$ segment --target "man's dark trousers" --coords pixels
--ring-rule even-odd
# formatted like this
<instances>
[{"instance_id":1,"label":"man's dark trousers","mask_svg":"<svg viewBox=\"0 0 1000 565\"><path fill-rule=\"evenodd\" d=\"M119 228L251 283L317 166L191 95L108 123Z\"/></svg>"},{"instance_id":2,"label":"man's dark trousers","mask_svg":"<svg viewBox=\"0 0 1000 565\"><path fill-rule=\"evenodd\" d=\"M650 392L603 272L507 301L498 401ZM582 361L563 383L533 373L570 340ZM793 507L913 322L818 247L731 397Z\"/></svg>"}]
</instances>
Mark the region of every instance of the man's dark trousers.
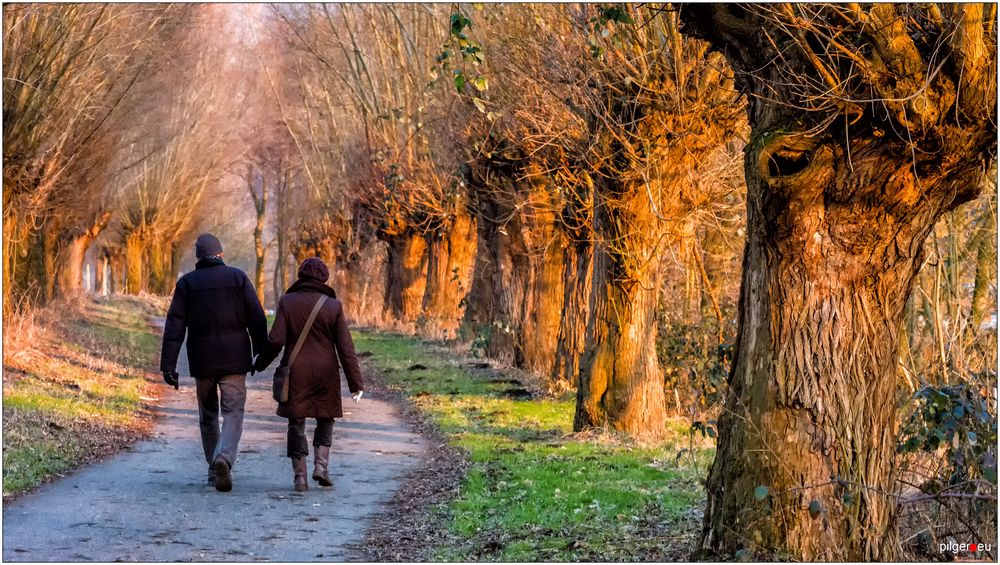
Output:
<instances>
[{"instance_id":1,"label":"man's dark trousers","mask_svg":"<svg viewBox=\"0 0 1000 565\"><path fill-rule=\"evenodd\" d=\"M196 378L199 419L202 443L206 460L210 466L217 458L223 459L232 468L237 457L239 443L242 433L246 397L245 374L234 374L211 378ZM219 419L221 409L222 421L221 430Z\"/></svg>"}]
</instances>

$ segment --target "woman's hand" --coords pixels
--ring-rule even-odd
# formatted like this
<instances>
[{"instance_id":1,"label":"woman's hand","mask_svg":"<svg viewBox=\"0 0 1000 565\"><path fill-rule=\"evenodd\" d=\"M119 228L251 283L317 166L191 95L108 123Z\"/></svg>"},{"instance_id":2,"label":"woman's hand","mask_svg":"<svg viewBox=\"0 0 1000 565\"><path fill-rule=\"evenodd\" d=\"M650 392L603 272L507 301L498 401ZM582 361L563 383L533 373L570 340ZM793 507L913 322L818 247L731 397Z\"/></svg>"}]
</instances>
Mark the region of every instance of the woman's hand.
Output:
<instances>
[{"instance_id":1,"label":"woman's hand","mask_svg":"<svg viewBox=\"0 0 1000 565\"><path fill-rule=\"evenodd\" d=\"M364 391L363 390L352 394L352 399L356 402L354 403L359 403L359 402L362 397Z\"/></svg>"}]
</instances>

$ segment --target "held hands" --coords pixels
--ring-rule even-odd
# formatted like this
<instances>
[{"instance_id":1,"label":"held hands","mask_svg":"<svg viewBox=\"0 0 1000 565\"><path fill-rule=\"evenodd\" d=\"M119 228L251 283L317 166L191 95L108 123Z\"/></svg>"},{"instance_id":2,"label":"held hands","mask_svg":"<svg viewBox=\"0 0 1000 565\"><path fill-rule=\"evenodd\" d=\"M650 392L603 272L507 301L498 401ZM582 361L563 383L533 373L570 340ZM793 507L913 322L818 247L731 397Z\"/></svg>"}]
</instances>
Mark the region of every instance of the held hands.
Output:
<instances>
[{"instance_id":1,"label":"held hands","mask_svg":"<svg viewBox=\"0 0 1000 565\"><path fill-rule=\"evenodd\" d=\"M177 372L173 371L167 371L163 372L163 381L170 386L174 386L175 390L179 390L179 376Z\"/></svg>"},{"instance_id":2,"label":"held hands","mask_svg":"<svg viewBox=\"0 0 1000 565\"><path fill-rule=\"evenodd\" d=\"M267 369L267 364L264 364L263 361L262 356L259 354L254 357L253 364L253 370L256 372L262 372Z\"/></svg>"},{"instance_id":3,"label":"held hands","mask_svg":"<svg viewBox=\"0 0 1000 565\"><path fill-rule=\"evenodd\" d=\"M363 390L352 394L352 399L356 402L354 403L359 403L362 397L364 391Z\"/></svg>"}]
</instances>

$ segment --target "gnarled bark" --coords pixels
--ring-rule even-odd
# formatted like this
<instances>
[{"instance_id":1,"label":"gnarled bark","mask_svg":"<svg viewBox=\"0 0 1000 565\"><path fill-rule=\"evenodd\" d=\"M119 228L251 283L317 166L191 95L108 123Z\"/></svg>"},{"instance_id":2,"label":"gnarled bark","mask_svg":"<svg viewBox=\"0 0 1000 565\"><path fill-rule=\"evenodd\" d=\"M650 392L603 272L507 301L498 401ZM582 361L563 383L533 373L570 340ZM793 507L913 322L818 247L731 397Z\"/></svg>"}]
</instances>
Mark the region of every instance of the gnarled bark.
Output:
<instances>
[{"instance_id":1,"label":"gnarled bark","mask_svg":"<svg viewBox=\"0 0 1000 565\"><path fill-rule=\"evenodd\" d=\"M576 380L579 373L581 358L586 348L587 322L590 312L590 299L593 269L593 245L588 241L577 241L569 246L564 253L563 277L564 293L556 350L550 384L554 389L564 389L576 386Z\"/></svg>"},{"instance_id":2,"label":"gnarled bark","mask_svg":"<svg viewBox=\"0 0 1000 565\"><path fill-rule=\"evenodd\" d=\"M579 368L577 406L574 422L574 430L606 426L639 438L655 440L663 436L666 422L666 402L663 377L656 354L655 341L657 331L655 311L662 278L661 257L669 240L666 234L654 226L659 225L652 208L654 203L639 186L619 186L603 189L611 193L605 203L596 207L594 225L599 238L594 254L590 301L591 315L587 331L587 346Z\"/></svg>"},{"instance_id":3,"label":"gnarled bark","mask_svg":"<svg viewBox=\"0 0 1000 565\"><path fill-rule=\"evenodd\" d=\"M510 232L516 228L503 220L508 217L505 209L493 199L476 199L477 216L476 221L478 243L474 271L467 306L463 317L465 326L475 333L479 339L485 338L485 353L492 357L514 359L516 346L514 325L518 317L517 306L523 299L523 286L517 277L525 275L527 265L522 264L520 271L515 264L510 249Z\"/></svg>"},{"instance_id":4,"label":"gnarled bark","mask_svg":"<svg viewBox=\"0 0 1000 565\"><path fill-rule=\"evenodd\" d=\"M719 423L718 451L707 484L708 497L700 553L727 557L743 549L762 559L890 561L900 555L895 521L897 487L894 476L897 348L904 309L921 262L925 239L939 216L976 196L996 151L996 88L996 59L995 6L985 12L982 5L922 6L818 4L774 6L690 6L683 13L692 30L723 50L743 83L752 133L746 152L748 231L739 309L739 331L725 412Z\"/></svg>"},{"instance_id":5,"label":"gnarled bark","mask_svg":"<svg viewBox=\"0 0 1000 565\"><path fill-rule=\"evenodd\" d=\"M455 338L463 313L462 305L469 291L476 254L476 221L464 210L456 214L450 225L442 231L435 232L427 236L427 278L422 306L425 322L425 333L431 333L434 337Z\"/></svg>"},{"instance_id":6,"label":"gnarled bark","mask_svg":"<svg viewBox=\"0 0 1000 565\"><path fill-rule=\"evenodd\" d=\"M108 289L109 294L117 294L125 291L126 286L124 280L126 271L125 256L123 251L118 249L109 252L109 266Z\"/></svg>"},{"instance_id":7,"label":"gnarled bark","mask_svg":"<svg viewBox=\"0 0 1000 565\"><path fill-rule=\"evenodd\" d=\"M174 246L171 242L159 241L147 243L144 254L146 291L162 296L171 295L177 277L170 276L175 272L173 267L174 253Z\"/></svg>"},{"instance_id":8,"label":"gnarled bark","mask_svg":"<svg viewBox=\"0 0 1000 565\"><path fill-rule=\"evenodd\" d=\"M108 274L109 264L109 257L105 250L101 249L97 253L95 264L95 281L94 292L99 296L105 296L109 293L105 291Z\"/></svg>"},{"instance_id":9,"label":"gnarled bark","mask_svg":"<svg viewBox=\"0 0 1000 565\"><path fill-rule=\"evenodd\" d=\"M530 279L521 314L519 368L548 377L554 368L559 333L565 285L563 278L563 257L565 253L564 237L556 223L554 213L544 206L532 215L532 229L523 235L527 241L525 246L528 257Z\"/></svg>"},{"instance_id":10,"label":"gnarled bark","mask_svg":"<svg viewBox=\"0 0 1000 565\"><path fill-rule=\"evenodd\" d=\"M391 319L409 323L415 322L420 315L426 279L427 257L426 250L427 246L426 241L420 234L408 233L385 238L388 247L385 298L387 313Z\"/></svg>"},{"instance_id":11,"label":"gnarled bark","mask_svg":"<svg viewBox=\"0 0 1000 565\"><path fill-rule=\"evenodd\" d=\"M693 183L708 156L732 137L739 116L730 74L721 69L722 56L707 53L708 44L681 37L676 13L665 12L641 24L617 26L624 39L608 41L605 65L595 80L600 80L591 102L601 115L590 124L595 144L590 158L595 246L586 351L579 367L577 406L574 428L607 427L647 440L660 440L666 432L666 402L663 377L656 353L656 307L663 276L662 257L689 213L710 203L711 196ZM638 22L642 16L639 8L629 7Z\"/></svg>"},{"instance_id":12,"label":"gnarled bark","mask_svg":"<svg viewBox=\"0 0 1000 565\"><path fill-rule=\"evenodd\" d=\"M485 339L485 353L491 357L509 360L517 367L545 376L551 373L555 360L563 294L562 259L565 244L553 210L552 195L536 174L531 180L519 178L524 172L519 164L503 161L486 163L475 180L480 184L473 195L476 207L479 243L473 280L465 315L465 324Z\"/></svg>"},{"instance_id":13,"label":"gnarled bark","mask_svg":"<svg viewBox=\"0 0 1000 565\"><path fill-rule=\"evenodd\" d=\"M977 184L975 176L957 172L923 180L925 191L920 201L911 162L883 149L875 139L854 143L851 161L834 141L808 150L808 168L783 175L780 155L802 145L773 138L747 152L748 232L740 306L740 328L726 412L720 420L719 448L708 482L709 497L703 546L728 552L751 545L764 550L786 552L804 559L882 559L896 554L894 453L897 346L906 302L922 260L923 243L939 214L965 200L965 183ZM755 499L754 490L761 485L770 489L766 503ZM872 195L893 195L877 201Z\"/></svg>"}]
</instances>

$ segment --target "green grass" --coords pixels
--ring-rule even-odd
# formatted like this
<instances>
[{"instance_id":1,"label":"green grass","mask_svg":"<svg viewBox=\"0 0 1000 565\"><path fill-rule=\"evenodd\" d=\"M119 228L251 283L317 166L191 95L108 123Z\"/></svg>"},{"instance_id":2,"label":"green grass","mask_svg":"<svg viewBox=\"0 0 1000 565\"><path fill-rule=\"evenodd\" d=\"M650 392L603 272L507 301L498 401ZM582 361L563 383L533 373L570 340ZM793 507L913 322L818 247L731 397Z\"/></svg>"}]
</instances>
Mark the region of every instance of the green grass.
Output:
<instances>
[{"instance_id":1,"label":"green grass","mask_svg":"<svg viewBox=\"0 0 1000 565\"><path fill-rule=\"evenodd\" d=\"M571 434L575 402L567 399L518 400L507 397L504 391L519 385L493 381L464 369L452 356L430 350L417 339L402 336L357 332L354 339L358 350L373 352L372 362L384 372L383 380L403 391L438 427L450 443L466 449L472 464L458 497L446 511L450 534L438 548L434 559L452 561L674 560L685 557L698 524L698 509L704 494L698 480L705 475L713 453L707 443L696 440L694 452L677 457L690 441L687 423L670 421L671 440L650 448L609 437L579 439ZM406 370L417 363L427 366L428 370Z\"/></svg>"},{"instance_id":2,"label":"green grass","mask_svg":"<svg viewBox=\"0 0 1000 565\"><path fill-rule=\"evenodd\" d=\"M7 496L33 488L51 477L120 447L141 433L149 418L143 412L144 398L152 395L154 390L145 370L157 356L160 340L147 325L147 317L155 309L146 303L126 298L115 298L111 302L87 301L79 308L61 308L53 323L39 325L32 330L37 335L27 344L5 349L3 403L4 422L3 467L3 495Z\"/></svg>"}]
</instances>

